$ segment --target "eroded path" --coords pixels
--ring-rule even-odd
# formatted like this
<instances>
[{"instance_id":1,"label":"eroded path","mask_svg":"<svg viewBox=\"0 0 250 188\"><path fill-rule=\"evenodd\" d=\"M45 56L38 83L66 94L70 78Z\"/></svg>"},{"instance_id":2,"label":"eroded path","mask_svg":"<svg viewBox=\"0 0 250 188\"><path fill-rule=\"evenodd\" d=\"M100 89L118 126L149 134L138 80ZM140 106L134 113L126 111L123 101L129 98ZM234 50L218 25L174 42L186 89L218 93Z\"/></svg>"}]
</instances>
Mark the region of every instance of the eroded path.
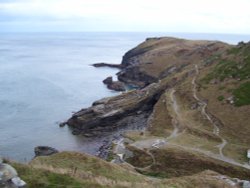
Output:
<instances>
[{"instance_id":1,"label":"eroded path","mask_svg":"<svg viewBox=\"0 0 250 188\"><path fill-rule=\"evenodd\" d=\"M206 111L207 105L207 103L200 99L197 95L197 86L196 81L197 77L199 74L199 70L198 65L195 65L195 68L196 74L193 79L192 81L193 89L193 96L198 102L201 107L202 107L201 110L202 115L210 122L213 127L213 133L217 136L222 140L222 143L218 145L217 146L219 150L219 155L220 153L221 157L224 157L223 150L224 147L226 146L227 142L220 134L220 130L219 128L213 120Z\"/></svg>"},{"instance_id":2,"label":"eroded path","mask_svg":"<svg viewBox=\"0 0 250 188\"><path fill-rule=\"evenodd\" d=\"M180 124L179 126L179 122L181 118L181 116L179 111L179 107L178 105L175 97L174 94L176 92L173 88L170 93L170 96L172 108L175 114L172 120L172 124L174 127L174 129L169 137L167 137L167 140L174 138L178 136L179 128Z\"/></svg>"}]
</instances>

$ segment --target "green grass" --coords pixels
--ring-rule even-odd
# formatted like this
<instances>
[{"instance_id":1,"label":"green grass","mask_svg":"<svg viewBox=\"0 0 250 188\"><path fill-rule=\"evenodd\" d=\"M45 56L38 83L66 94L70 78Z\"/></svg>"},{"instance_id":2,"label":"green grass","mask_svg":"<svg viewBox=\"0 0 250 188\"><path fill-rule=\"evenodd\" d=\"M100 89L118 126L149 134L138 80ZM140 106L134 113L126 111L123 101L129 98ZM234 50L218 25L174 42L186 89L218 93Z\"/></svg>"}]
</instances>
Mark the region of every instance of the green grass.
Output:
<instances>
[{"instance_id":1,"label":"green grass","mask_svg":"<svg viewBox=\"0 0 250 188\"><path fill-rule=\"evenodd\" d=\"M239 87L233 91L233 93L235 100L235 106L237 106L250 105L250 82L246 82L242 84Z\"/></svg>"},{"instance_id":2,"label":"green grass","mask_svg":"<svg viewBox=\"0 0 250 188\"><path fill-rule=\"evenodd\" d=\"M168 174L165 172L154 172L150 171L152 172L142 171L137 171L140 173L144 175L153 177L158 178L168 178Z\"/></svg>"},{"instance_id":3,"label":"green grass","mask_svg":"<svg viewBox=\"0 0 250 188\"><path fill-rule=\"evenodd\" d=\"M243 55L245 56L249 54L250 52L250 45L248 44L246 44L240 47L238 46L239 47L234 47L228 50L227 53L227 54L232 55Z\"/></svg>"},{"instance_id":4,"label":"green grass","mask_svg":"<svg viewBox=\"0 0 250 188\"><path fill-rule=\"evenodd\" d=\"M224 100L224 96L220 95L220 97L219 95L217 99L220 101L223 101Z\"/></svg>"},{"instance_id":5,"label":"green grass","mask_svg":"<svg viewBox=\"0 0 250 188\"><path fill-rule=\"evenodd\" d=\"M100 176L105 177L112 180L123 181L135 182L144 180L141 176L137 176L128 172L128 171L121 167L117 165L112 164L102 160L96 157L90 156L86 154L82 154L73 152L62 152L58 154L57 154L47 157L40 157L33 160L32 164L42 164L54 167L55 168L72 169L76 169L77 172L83 172L87 173L94 174L97 176Z\"/></svg>"},{"instance_id":6,"label":"green grass","mask_svg":"<svg viewBox=\"0 0 250 188\"><path fill-rule=\"evenodd\" d=\"M208 65L213 63L217 61L216 60L220 59L221 55L220 54L216 54L214 55L213 55L209 57L205 60L202 62L207 65Z\"/></svg>"},{"instance_id":7,"label":"green grass","mask_svg":"<svg viewBox=\"0 0 250 188\"><path fill-rule=\"evenodd\" d=\"M216 79L222 81L223 81L228 78L230 79L245 80L250 78L250 46L247 45L243 47L235 47L228 50L226 53L232 55L223 59L221 58L217 58L217 59L219 63L213 68L211 72L206 75L201 81L206 84L208 84L211 80Z\"/></svg>"},{"instance_id":8,"label":"green grass","mask_svg":"<svg viewBox=\"0 0 250 188\"><path fill-rule=\"evenodd\" d=\"M205 76L202 80L203 83L204 81L207 85L212 79L217 79L221 81L223 81L227 78L231 78L235 79L244 80L250 78L250 55L243 60L245 61L240 63L232 60L221 60L215 67L212 72L211 72Z\"/></svg>"},{"instance_id":9,"label":"green grass","mask_svg":"<svg viewBox=\"0 0 250 188\"><path fill-rule=\"evenodd\" d=\"M234 54L235 55L240 53L241 49L242 48L235 47L230 49L226 52L229 54Z\"/></svg>"},{"instance_id":10,"label":"green grass","mask_svg":"<svg viewBox=\"0 0 250 188\"><path fill-rule=\"evenodd\" d=\"M85 180L86 181L80 181L71 177L67 175L55 173L45 170L40 169L36 169L27 165L26 165L15 163L11 164L18 172L19 176L27 183L27 188L86 188L97 188L104 187L95 183L89 182Z\"/></svg>"},{"instance_id":11,"label":"green grass","mask_svg":"<svg viewBox=\"0 0 250 188\"><path fill-rule=\"evenodd\" d=\"M238 69L237 64L235 61L225 60L224 60L220 62L216 68L213 73L214 78L218 78L221 82L222 81L226 78L235 78L239 77L238 75L240 74Z\"/></svg>"}]
</instances>

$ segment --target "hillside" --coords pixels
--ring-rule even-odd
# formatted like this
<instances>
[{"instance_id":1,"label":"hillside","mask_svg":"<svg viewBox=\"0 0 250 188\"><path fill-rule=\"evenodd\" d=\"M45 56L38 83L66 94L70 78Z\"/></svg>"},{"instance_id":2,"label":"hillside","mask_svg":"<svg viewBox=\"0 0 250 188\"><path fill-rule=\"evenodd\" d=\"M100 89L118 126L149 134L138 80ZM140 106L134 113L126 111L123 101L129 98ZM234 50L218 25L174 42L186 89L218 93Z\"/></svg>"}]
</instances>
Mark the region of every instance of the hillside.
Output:
<instances>
[{"instance_id":1,"label":"hillside","mask_svg":"<svg viewBox=\"0 0 250 188\"><path fill-rule=\"evenodd\" d=\"M115 153L114 157L122 154L123 160L132 164L144 164L145 160L154 161L148 168L139 171L144 174L149 174L162 177L172 177L195 174L207 169L216 171L229 176L248 179L250 167L246 155L249 145L248 129L250 108L248 99L249 93L249 50L249 44L241 43L237 46L230 45L216 41L194 41L171 38L153 38L147 40L125 54L121 65L122 69L118 74L118 80L142 88L124 93L118 96L101 100L94 103L92 107L82 110L74 115L68 122L69 126L83 132L96 132L96 130L104 130L111 127L118 128L135 124L143 124L146 130L130 131L123 135L130 141L123 144L126 149L120 153ZM145 152L145 159L140 153ZM170 157L161 158L161 155ZM169 164L172 168L166 168Z\"/></svg>"},{"instance_id":2,"label":"hillside","mask_svg":"<svg viewBox=\"0 0 250 188\"><path fill-rule=\"evenodd\" d=\"M156 187L164 187L168 188L179 187L189 188L194 187L220 187L231 188L235 184L235 180L212 171L204 171L191 176L184 176L180 178L163 179L155 178L148 176L142 175L131 169L125 166L107 162L95 157L84 154L82 154L71 152L64 152L47 157L41 157L37 158L27 165L10 162L17 170L22 178L26 181L27 187L36 188L100 188L106 188L110 187L119 188L132 187L139 188L143 187L147 188Z\"/></svg>"},{"instance_id":3,"label":"hillside","mask_svg":"<svg viewBox=\"0 0 250 188\"><path fill-rule=\"evenodd\" d=\"M249 186L249 182L240 180L250 180L250 167L248 163L247 154L250 144L250 43L240 43L236 46L216 41L195 41L163 37L165 38L150 38L125 54L121 66L121 70L118 74L118 80L138 88L123 93L115 97L105 98L95 102L91 107L81 110L73 115L67 122L68 126L76 133L91 137L102 135L106 132L113 133L122 130L123 136L118 139L111 140L106 150L109 156L105 156L107 161L88 155L69 152L64 152L47 157L38 157L28 165L13 164L19 172L21 177L29 183L38 187L145 187L236 187ZM63 185L57 185L61 180ZM42 182L35 182L40 178ZM70 175L66 179L65 174Z\"/></svg>"}]
</instances>

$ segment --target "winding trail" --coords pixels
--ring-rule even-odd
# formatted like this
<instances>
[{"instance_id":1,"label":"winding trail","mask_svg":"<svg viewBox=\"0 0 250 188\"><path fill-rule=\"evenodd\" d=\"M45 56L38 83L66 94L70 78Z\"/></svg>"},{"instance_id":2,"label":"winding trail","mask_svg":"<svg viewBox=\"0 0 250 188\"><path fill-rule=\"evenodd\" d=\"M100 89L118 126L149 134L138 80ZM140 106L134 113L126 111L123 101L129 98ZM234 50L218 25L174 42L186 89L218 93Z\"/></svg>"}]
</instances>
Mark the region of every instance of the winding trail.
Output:
<instances>
[{"instance_id":1,"label":"winding trail","mask_svg":"<svg viewBox=\"0 0 250 188\"><path fill-rule=\"evenodd\" d=\"M124 156L126 153L126 147L124 144L124 140L123 138L118 141L113 151L114 154L117 155L121 163L124 163L135 169L145 170L156 164L156 160L154 156L150 151L151 148L158 148L162 146L166 146L168 144L188 150L198 152L203 154L209 157L237 166L245 168L250 170L250 165L247 163L240 163L231 158L225 157L223 153L223 149L228 143L220 134L220 128L216 124L216 123L210 116L206 110L208 104L197 96L197 87L196 80L199 73L198 65L195 65L196 74L192 80L193 90L193 96L198 102L201 107L201 112L204 117L210 122L213 127L213 134L220 138L222 142L216 146L219 150L219 154L216 154L210 151L203 150L198 148L189 147L167 142L171 139L176 137L180 135L180 129L186 128L181 126L182 118L182 114L180 113L179 106L176 99L175 94L175 89L172 89L170 92L171 107L175 115L173 115L172 123L174 128L172 132L168 137L159 139L160 138L151 138L144 140L137 141L130 145L136 148L147 153L152 159L152 164L145 167L137 167L132 165L124 160ZM145 148L147 149L145 152Z\"/></svg>"},{"instance_id":2,"label":"winding trail","mask_svg":"<svg viewBox=\"0 0 250 188\"><path fill-rule=\"evenodd\" d=\"M238 162L231 158L225 157L223 153L223 149L226 145L228 143L220 134L220 130L219 128L214 121L209 115L206 111L207 103L200 99L197 95L197 87L196 80L199 73L199 70L197 65L195 65L196 74L192 81L193 87L193 96L198 102L201 107L202 107L201 112L204 117L212 124L213 128L213 133L217 136L222 140L222 143L216 146L219 150L219 154L214 154L213 152L204 150L197 148L188 147L181 145L171 143L167 143L174 146L183 148L184 149L193 151L201 153L207 156L230 164L248 169L250 169L250 165L248 163L244 163L244 164ZM170 139L168 138L173 138L178 136L180 131L180 124L179 124L182 120L182 116L179 110L179 107L176 99L174 95L176 91L173 88L170 93L170 97L173 110L177 116L173 118L173 121L174 129L171 135L164 140L168 141Z\"/></svg>"},{"instance_id":3,"label":"winding trail","mask_svg":"<svg viewBox=\"0 0 250 188\"><path fill-rule=\"evenodd\" d=\"M197 77L199 74L199 70L198 65L195 65L195 68L196 74L193 79L192 81L193 89L193 96L198 102L201 107L202 107L201 112L204 117L212 124L213 128L213 133L217 136L222 140L222 143L218 145L217 146L219 150L219 153L221 157L225 158L224 154L223 153L223 149L227 144L228 142L221 136L220 135L220 130L219 128L206 111L207 105L207 103L200 99L197 95L197 86L196 81Z\"/></svg>"}]
</instances>

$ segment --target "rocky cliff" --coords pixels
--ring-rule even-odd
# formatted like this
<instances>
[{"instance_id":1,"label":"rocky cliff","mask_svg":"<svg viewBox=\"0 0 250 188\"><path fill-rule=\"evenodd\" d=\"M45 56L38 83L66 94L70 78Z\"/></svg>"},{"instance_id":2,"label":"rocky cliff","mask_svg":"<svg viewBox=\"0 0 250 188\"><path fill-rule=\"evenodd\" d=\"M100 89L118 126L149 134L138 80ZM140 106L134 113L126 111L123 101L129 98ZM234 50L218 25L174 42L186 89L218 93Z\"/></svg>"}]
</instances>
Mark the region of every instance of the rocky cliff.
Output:
<instances>
[{"instance_id":1,"label":"rocky cliff","mask_svg":"<svg viewBox=\"0 0 250 188\"><path fill-rule=\"evenodd\" d=\"M199 62L207 58L215 53L219 53L229 46L225 43L213 41L190 41L182 39L171 38L167 37L161 38L149 38L144 42L140 44L136 47L125 54L122 61L121 66L122 70L118 74L118 79L128 84L137 85L135 86L143 87L159 80L181 69L186 66L195 62Z\"/></svg>"},{"instance_id":2,"label":"rocky cliff","mask_svg":"<svg viewBox=\"0 0 250 188\"><path fill-rule=\"evenodd\" d=\"M80 134L90 137L103 136L107 132L112 135L118 133L118 137L114 139L110 138L109 147L104 147L107 155L103 156L106 161L96 157L73 152L63 152L50 156L37 157L28 165L12 163L29 187L150 187L215 187L236 188L241 187L246 188L250 187L250 166L246 155L250 144L250 116L250 43L241 43L235 46L216 41L195 41L163 37L165 38L150 38L125 54L121 65L111 65L122 69L118 74L119 80L127 84L137 86L138 89L131 90L116 96L102 99L95 101L91 107L83 109L76 113L66 122L75 134ZM105 63L97 66L106 66Z\"/></svg>"},{"instance_id":3,"label":"rocky cliff","mask_svg":"<svg viewBox=\"0 0 250 188\"><path fill-rule=\"evenodd\" d=\"M95 136L106 131L116 130L138 126L139 130L123 132L123 136L127 141L121 140L114 143L115 147L109 151L111 156L118 162L132 166L142 174L164 177L172 177L190 175L201 172L206 169L212 170L233 177L248 179L250 174L248 162L246 158L246 152L250 143L247 135L250 130L246 124L250 121L249 117L250 109L247 96L249 92L248 82L250 77L249 64L249 44L242 43L236 46L216 41L195 41L164 37L166 38L150 38L125 54L120 66L121 70L118 74L118 79L125 83L139 87L139 89L129 91L117 96L103 99L94 102L92 106L75 113L66 123L78 134L89 134ZM167 165L165 157L169 163Z\"/></svg>"}]
</instances>

